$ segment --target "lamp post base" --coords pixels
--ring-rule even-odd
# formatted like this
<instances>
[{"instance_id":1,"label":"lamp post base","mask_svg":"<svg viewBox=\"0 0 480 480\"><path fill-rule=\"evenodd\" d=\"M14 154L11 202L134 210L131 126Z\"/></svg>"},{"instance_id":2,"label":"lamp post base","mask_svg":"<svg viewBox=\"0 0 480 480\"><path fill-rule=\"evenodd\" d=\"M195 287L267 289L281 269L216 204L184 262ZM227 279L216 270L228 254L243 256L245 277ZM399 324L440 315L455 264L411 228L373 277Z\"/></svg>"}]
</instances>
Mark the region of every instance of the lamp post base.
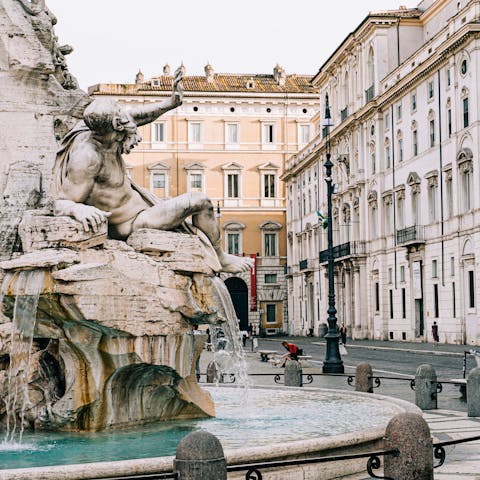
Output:
<instances>
[{"instance_id":1,"label":"lamp post base","mask_svg":"<svg viewBox=\"0 0 480 480\"><path fill-rule=\"evenodd\" d=\"M339 348L339 338L340 338L338 334L333 334L331 335L327 333L324 338L326 339L326 352L325 359L323 363L322 372L325 373L344 373L344 367L343 362L340 355Z\"/></svg>"}]
</instances>

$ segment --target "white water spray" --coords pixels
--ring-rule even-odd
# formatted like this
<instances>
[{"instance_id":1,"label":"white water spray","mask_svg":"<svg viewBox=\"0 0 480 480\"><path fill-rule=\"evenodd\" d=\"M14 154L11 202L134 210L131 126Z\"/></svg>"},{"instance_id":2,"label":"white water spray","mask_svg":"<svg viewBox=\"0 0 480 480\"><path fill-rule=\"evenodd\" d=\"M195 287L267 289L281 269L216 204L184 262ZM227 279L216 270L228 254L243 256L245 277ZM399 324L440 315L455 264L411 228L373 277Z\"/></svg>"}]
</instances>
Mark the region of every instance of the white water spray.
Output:
<instances>
[{"instance_id":1,"label":"white water spray","mask_svg":"<svg viewBox=\"0 0 480 480\"><path fill-rule=\"evenodd\" d=\"M43 287L45 275L44 270L35 270L33 271L21 271L17 277L13 294L15 298L12 326L10 352L10 359L7 383L7 396L4 400L6 409L6 431L3 444L13 444L22 442L25 420L25 411L29 401L28 394L28 383L30 376L30 359L39 297ZM3 293L9 286L13 276L7 275L4 280L2 287Z\"/></svg>"}]
</instances>

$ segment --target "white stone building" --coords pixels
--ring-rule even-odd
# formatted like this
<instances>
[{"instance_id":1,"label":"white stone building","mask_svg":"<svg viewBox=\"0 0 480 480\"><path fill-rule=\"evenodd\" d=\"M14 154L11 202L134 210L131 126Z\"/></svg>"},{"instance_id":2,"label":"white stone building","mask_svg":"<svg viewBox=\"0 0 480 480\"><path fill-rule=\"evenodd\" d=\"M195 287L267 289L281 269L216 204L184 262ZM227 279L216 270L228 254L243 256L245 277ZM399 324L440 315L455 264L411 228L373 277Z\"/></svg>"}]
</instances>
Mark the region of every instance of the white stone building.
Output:
<instances>
[{"instance_id":1,"label":"white stone building","mask_svg":"<svg viewBox=\"0 0 480 480\"><path fill-rule=\"evenodd\" d=\"M342 43L321 67L312 82L319 88L322 104L328 93L334 125L330 133L334 183L333 212L336 305L338 322L345 322L352 337L417 341L431 341L431 326L435 320L439 326L440 342L476 344L480 343L479 301L480 191L479 139L480 0L423 0L416 8L370 13ZM290 333L305 334L312 327L316 333L327 318L328 292L326 261L327 237L318 220L316 210L326 213L326 185L324 180L326 139L319 126L316 138L288 162L284 178L287 192L287 211ZM316 121L320 126L324 114L322 110Z\"/></svg>"}]
</instances>

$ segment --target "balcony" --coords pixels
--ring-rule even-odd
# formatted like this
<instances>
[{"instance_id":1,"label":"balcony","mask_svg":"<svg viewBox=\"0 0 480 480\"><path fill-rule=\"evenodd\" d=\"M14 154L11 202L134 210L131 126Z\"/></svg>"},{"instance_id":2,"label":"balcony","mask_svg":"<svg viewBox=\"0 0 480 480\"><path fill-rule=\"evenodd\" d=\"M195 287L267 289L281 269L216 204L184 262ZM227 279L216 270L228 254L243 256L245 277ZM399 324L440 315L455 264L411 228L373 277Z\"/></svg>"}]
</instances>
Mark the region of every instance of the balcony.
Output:
<instances>
[{"instance_id":1,"label":"balcony","mask_svg":"<svg viewBox=\"0 0 480 480\"><path fill-rule=\"evenodd\" d=\"M424 227L422 226L414 225L409 227L402 229L396 231L396 239L397 245L410 246L408 245L424 244L425 242Z\"/></svg>"},{"instance_id":2,"label":"balcony","mask_svg":"<svg viewBox=\"0 0 480 480\"><path fill-rule=\"evenodd\" d=\"M314 262L310 259L304 259L299 262L299 271L306 273L311 271L314 270Z\"/></svg>"},{"instance_id":3,"label":"balcony","mask_svg":"<svg viewBox=\"0 0 480 480\"><path fill-rule=\"evenodd\" d=\"M365 91L365 96L366 104L374 98L374 85L372 85L366 90Z\"/></svg>"},{"instance_id":4,"label":"balcony","mask_svg":"<svg viewBox=\"0 0 480 480\"><path fill-rule=\"evenodd\" d=\"M348 116L348 107L346 107L342 110L341 111L341 122L345 121Z\"/></svg>"},{"instance_id":5,"label":"balcony","mask_svg":"<svg viewBox=\"0 0 480 480\"><path fill-rule=\"evenodd\" d=\"M352 242L349 242L334 246L333 249L333 257L334 261L339 259L343 259L361 256L366 255L366 243L363 241L356 241ZM319 263L323 264L328 262L328 250L324 250L319 252Z\"/></svg>"}]
</instances>

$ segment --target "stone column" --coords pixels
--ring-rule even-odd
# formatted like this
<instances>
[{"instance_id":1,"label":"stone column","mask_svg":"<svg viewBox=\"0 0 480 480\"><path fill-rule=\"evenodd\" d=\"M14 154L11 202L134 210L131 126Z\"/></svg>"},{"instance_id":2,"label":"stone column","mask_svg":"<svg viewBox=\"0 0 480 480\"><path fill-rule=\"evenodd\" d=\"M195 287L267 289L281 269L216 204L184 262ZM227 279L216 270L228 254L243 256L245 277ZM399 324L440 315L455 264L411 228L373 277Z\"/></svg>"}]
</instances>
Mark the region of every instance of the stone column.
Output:
<instances>
[{"instance_id":1,"label":"stone column","mask_svg":"<svg viewBox=\"0 0 480 480\"><path fill-rule=\"evenodd\" d=\"M227 467L222 446L220 442L215 436L208 432L201 430L189 434L181 440L177 448L176 455L174 462L174 468L181 480L227 480Z\"/></svg>"},{"instance_id":2,"label":"stone column","mask_svg":"<svg viewBox=\"0 0 480 480\"><path fill-rule=\"evenodd\" d=\"M469 375L468 375L466 391L467 391L467 409L469 417L480 417L480 368L477 367L470 371Z\"/></svg>"},{"instance_id":3,"label":"stone column","mask_svg":"<svg viewBox=\"0 0 480 480\"><path fill-rule=\"evenodd\" d=\"M351 294L352 296L351 279L351 269L346 267L345 272L345 324L348 328L348 332L352 337L353 331L352 333L352 328L351 309L352 301Z\"/></svg>"},{"instance_id":4,"label":"stone column","mask_svg":"<svg viewBox=\"0 0 480 480\"><path fill-rule=\"evenodd\" d=\"M355 267L354 270L354 324L356 330L360 330L362 325L361 318L361 302L360 279L360 271L359 267Z\"/></svg>"},{"instance_id":5,"label":"stone column","mask_svg":"<svg viewBox=\"0 0 480 480\"><path fill-rule=\"evenodd\" d=\"M393 478L396 480L433 480L433 445L429 427L421 415L413 413L402 413L392 418L387 427L385 435L385 441L384 448L387 450L398 449L399 453L398 456L388 455L384 457L384 474L386 478Z\"/></svg>"},{"instance_id":6,"label":"stone column","mask_svg":"<svg viewBox=\"0 0 480 480\"><path fill-rule=\"evenodd\" d=\"M284 378L284 382L285 386L292 386L299 387L303 386L302 375L302 368L298 361L292 360L287 360L285 368Z\"/></svg>"},{"instance_id":7,"label":"stone column","mask_svg":"<svg viewBox=\"0 0 480 480\"><path fill-rule=\"evenodd\" d=\"M373 381L372 376L373 374L371 365L365 362L363 362L358 364L356 368L355 379L355 390L357 391L371 393L373 392Z\"/></svg>"},{"instance_id":8,"label":"stone column","mask_svg":"<svg viewBox=\"0 0 480 480\"><path fill-rule=\"evenodd\" d=\"M428 364L418 366L415 377L415 402L417 406L423 410L437 409L437 378L435 370L432 366Z\"/></svg>"}]
</instances>

